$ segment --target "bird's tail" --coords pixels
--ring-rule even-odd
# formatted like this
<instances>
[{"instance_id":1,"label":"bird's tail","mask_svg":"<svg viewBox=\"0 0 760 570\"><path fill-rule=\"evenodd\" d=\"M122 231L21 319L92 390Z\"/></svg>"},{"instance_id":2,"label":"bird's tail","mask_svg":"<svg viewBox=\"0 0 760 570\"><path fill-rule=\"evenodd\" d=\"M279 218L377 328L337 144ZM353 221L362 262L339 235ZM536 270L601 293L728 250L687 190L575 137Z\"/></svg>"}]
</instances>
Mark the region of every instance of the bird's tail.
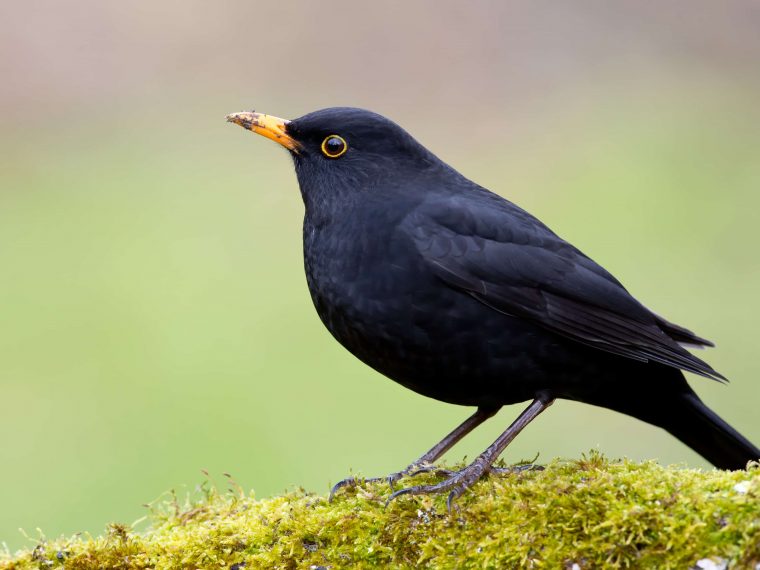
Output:
<instances>
[{"instance_id":1,"label":"bird's tail","mask_svg":"<svg viewBox=\"0 0 760 570\"><path fill-rule=\"evenodd\" d=\"M652 385L638 386L636 390L621 395L620 391L612 393L597 392L591 397L585 396L583 401L612 409L629 415L662 428L698 453L717 468L731 470L745 469L748 462L760 460L760 450L706 406L688 385L680 371L662 368L670 376L652 375L642 378ZM663 386L667 386L670 390L662 391Z\"/></svg>"},{"instance_id":2,"label":"bird's tail","mask_svg":"<svg viewBox=\"0 0 760 570\"><path fill-rule=\"evenodd\" d=\"M678 395L675 401L670 400L665 411L655 423L659 425L710 462L719 469L738 470L746 468L748 461L760 461L760 450L705 405L694 392Z\"/></svg>"}]
</instances>

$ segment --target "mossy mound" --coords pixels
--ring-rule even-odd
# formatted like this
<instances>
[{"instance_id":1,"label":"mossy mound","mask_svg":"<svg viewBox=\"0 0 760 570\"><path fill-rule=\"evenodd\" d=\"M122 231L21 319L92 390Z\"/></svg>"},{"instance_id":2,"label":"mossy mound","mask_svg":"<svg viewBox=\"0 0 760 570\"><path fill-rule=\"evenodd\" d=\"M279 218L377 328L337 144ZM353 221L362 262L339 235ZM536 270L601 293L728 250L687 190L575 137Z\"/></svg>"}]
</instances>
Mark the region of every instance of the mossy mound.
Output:
<instances>
[{"instance_id":1,"label":"mossy mound","mask_svg":"<svg viewBox=\"0 0 760 570\"><path fill-rule=\"evenodd\" d=\"M331 505L324 497L300 491L259 501L239 491L222 494L207 485L200 497L181 505L173 498L153 507L151 528L139 534L121 524L110 524L104 537L80 537L41 542L34 550L0 557L0 569L122 569L227 568L231 570L258 568L426 567L437 568L760 568L760 468L755 465L741 472L703 471L661 467L654 463L610 462L595 454L574 462L553 461L545 470L485 478L460 499L451 515L446 511L445 496L402 498L384 508L389 491L386 484L363 485L344 491Z\"/></svg>"}]
</instances>

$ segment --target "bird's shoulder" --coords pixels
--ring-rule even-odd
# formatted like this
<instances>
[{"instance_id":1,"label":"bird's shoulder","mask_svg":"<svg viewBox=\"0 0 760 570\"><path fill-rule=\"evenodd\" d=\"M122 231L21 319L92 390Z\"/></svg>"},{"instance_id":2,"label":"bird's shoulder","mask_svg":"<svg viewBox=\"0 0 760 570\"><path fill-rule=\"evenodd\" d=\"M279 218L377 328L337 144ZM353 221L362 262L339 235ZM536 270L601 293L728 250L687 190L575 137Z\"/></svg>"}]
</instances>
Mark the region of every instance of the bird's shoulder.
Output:
<instances>
[{"instance_id":1,"label":"bird's shoulder","mask_svg":"<svg viewBox=\"0 0 760 570\"><path fill-rule=\"evenodd\" d=\"M573 245L561 238L537 218L510 201L474 184L467 192L435 194L409 212L401 224L405 232L411 236L421 253L431 262L446 262L452 265L467 266L484 278L490 277L502 281L511 279L544 286L561 281L572 275L606 284L613 290L626 290L616 278Z\"/></svg>"}]
</instances>

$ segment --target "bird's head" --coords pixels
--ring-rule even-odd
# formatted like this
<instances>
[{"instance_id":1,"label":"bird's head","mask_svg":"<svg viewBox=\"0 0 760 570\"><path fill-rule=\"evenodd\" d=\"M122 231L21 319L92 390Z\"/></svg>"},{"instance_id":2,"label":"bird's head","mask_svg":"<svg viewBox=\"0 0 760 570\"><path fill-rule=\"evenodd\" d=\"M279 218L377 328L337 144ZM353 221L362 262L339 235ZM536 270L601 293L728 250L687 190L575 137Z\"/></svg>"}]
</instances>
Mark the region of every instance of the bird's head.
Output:
<instances>
[{"instance_id":1,"label":"bird's head","mask_svg":"<svg viewBox=\"0 0 760 570\"><path fill-rule=\"evenodd\" d=\"M381 115L362 109L339 107L316 111L291 121L251 111L231 114L227 120L277 142L290 151L294 161L302 194L307 206L315 201L349 200L377 188L394 188L396 180L409 179L410 175L422 172L428 167L441 163L435 156L398 125Z\"/></svg>"}]
</instances>

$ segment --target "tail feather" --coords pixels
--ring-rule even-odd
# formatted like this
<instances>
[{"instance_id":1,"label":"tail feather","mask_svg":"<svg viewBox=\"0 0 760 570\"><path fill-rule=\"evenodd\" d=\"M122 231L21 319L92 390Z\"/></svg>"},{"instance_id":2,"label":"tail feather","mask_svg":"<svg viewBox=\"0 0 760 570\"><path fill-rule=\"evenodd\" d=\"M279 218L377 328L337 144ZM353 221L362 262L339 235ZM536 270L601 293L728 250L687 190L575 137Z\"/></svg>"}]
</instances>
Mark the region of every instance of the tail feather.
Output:
<instances>
[{"instance_id":1,"label":"tail feather","mask_svg":"<svg viewBox=\"0 0 760 570\"><path fill-rule=\"evenodd\" d=\"M717 468L731 470L745 469L748 462L760 460L760 450L711 410L693 392L680 395L677 405L668 406L668 412L659 418L659 425L710 462Z\"/></svg>"},{"instance_id":2,"label":"tail feather","mask_svg":"<svg viewBox=\"0 0 760 570\"><path fill-rule=\"evenodd\" d=\"M658 326L671 338L680 344L696 348L715 347L714 343L697 335L691 331L681 326L671 322L655 314Z\"/></svg>"},{"instance_id":3,"label":"tail feather","mask_svg":"<svg viewBox=\"0 0 760 570\"><path fill-rule=\"evenodd\" d=\"M603 393L585 394L581 401L605 407L634 417L665 430L698 453L717 468L729 470L745 469L749 461L760 461L760 450L704 404L687 383L681 372L663 367L661 373L642 378L641 385L637 385L635 390L626 392L614 391Z\"/></svg>"}]
</instances>

